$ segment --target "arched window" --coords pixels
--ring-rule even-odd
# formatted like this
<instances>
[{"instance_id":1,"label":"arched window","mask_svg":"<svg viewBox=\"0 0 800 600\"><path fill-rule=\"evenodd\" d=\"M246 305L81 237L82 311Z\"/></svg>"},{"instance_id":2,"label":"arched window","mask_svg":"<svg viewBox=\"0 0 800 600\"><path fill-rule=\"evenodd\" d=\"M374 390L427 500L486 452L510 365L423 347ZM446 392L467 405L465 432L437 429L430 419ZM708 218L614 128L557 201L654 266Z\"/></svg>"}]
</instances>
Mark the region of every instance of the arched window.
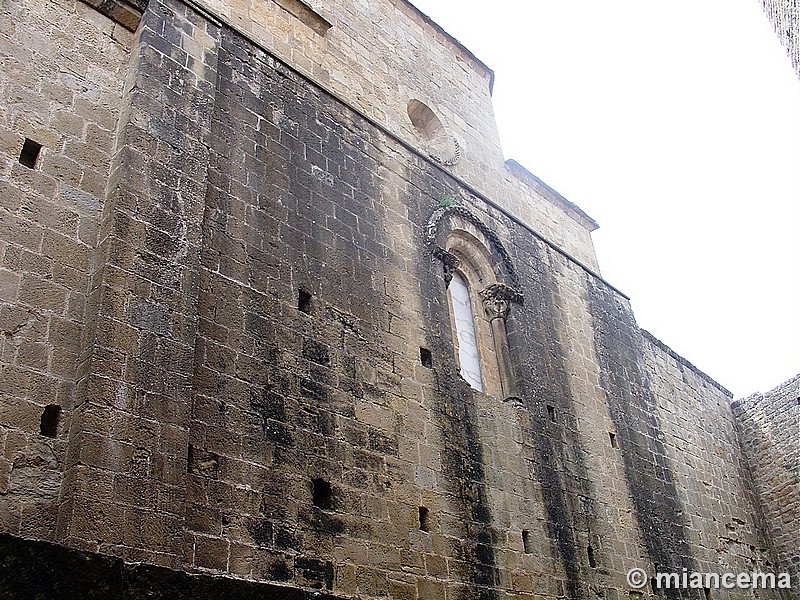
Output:
<instances>
[{"instance_id":1,"label":"arched window","mask_svg":"<svg viewBox=\"0 0 800 600\"><path fill-rule=\"evenodd\" d=\"M447 240L447 250L456 260L457 266L453 271L448 288L455 353L461 375L474 389L505 400L520 399L512 371L506 326L511 304L516 298L516 291L498 281L489 250L476 235L465 228L452 230Z\"/></svg>"},{"instance_id":2,"label":"arched window","mask_svg":"<svg viewBox=\"0 0 800 600\"><path fill-rule=\"evenodd\" d=\"M475 326L475 319L469 285L462 275L458 272L454 272L449 287L449 292L457 349L457 353L461 376L477 391L484 391L481 369L481 361Z\"/></svg>"},{"instance_id":3,"label":"arched window","mask_svg":"<svg viewBox=\"0 0 800 600\"><path fill-rule=\"evenodd\" d=\"M520 400L512 367L506 324L513 304L522 304L522 294L517 291L518 279L509 256L497 236L464 205L455 204L442 207L433 213L427 225L426 243L432 248L433 255L442 261L445 284L447 291L455 359L462 376L472 388L492 396L506 400Z\"/></svg>"},{"instance_id":4,"label":"arched window","mask_svg":"<svg viewBox=\"0 0 800 600\"><path fill-rule=\"evenodd\" d=\"M496 281L489 250L479 239L474 231L460 228L452 230L446 241L448 251L457 259L458 265L453 271L448 287L454 354L461 376L476 390L497 397L504 397L501 368L496 350L495 335L491 321L486 312L481 292Z\"/></svg>"}]
</instances>

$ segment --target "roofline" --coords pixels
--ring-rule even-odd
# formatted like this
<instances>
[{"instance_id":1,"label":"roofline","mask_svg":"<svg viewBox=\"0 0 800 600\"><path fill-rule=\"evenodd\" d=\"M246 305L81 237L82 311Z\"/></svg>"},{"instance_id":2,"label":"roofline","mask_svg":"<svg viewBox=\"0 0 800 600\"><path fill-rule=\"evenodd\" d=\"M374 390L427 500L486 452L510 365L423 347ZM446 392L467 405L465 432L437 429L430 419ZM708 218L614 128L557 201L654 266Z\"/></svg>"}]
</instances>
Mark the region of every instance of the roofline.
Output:
<instances>
[{"instance_id":1,"label":"roofline","mask_svg":"<svg viewBox=\"0 0 800 600\"><path fill-rule=\"evenodd\" d=\"M663 342L647 330L640 328L643 338L662 350L680 364L693 371L699 377L717 389L728 397L730 402L733 398L733 393L723 386L718 382L684 358Z\"/></svg>"},{"instance_id":2,"label":"roofline","mask_svg":"<svg viewBox=\"0 0 800 600\"><path fill-rule=\"evenodd\" d=\"M489 86L490 96L493 92L495 72L482 61L471 51L467 47L451 34L444 29L430 17L413 4L411 0L399 0L414 10L422 19L426 23L449 40L469 58L481 68L485 73L489 75Z\"/></svg>"},{"instance_id":3,"label":"roofline","mask_svg":"<svg viewBox=\"0 0 800 600\"><path fill-rule=\"evenodd\" d=\"M549 199L561 205L589 231L593 231L599 228L599 224L578 206L564 197L558 192L516 161L512 159L509 159L504 162L513 173L526 179L533 184L533 187Z\"/></svg>"}]
</instances>

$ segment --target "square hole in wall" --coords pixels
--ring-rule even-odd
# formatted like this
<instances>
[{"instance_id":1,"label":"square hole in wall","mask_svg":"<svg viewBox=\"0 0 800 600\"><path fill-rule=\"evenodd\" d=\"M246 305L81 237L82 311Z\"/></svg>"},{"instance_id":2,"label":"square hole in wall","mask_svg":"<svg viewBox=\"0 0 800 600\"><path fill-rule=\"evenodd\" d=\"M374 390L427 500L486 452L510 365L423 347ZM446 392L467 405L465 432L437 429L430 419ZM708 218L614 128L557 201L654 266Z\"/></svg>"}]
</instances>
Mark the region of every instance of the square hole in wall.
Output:
<instances>
[{"instance_id":1,"label":"square hole in wall","mask_svg":"<svg viewBox=\"0 0 800 600\"><path fill-rule=\"evenodd\" d=\"M298 292L298 299L297 308L302 312L306 313L310 313L311 311L312 294L304 290L300 289Z\"/></svg>"},{"instance_id":2,"label":"square hole in wall","mask_svg":"<svg viewBox=\"0 0 800 600\"><path fill-rule=\"evenodd\" d=\"M420 359L422 366L427 368L432 369L432 354L429 349L420 347Z\"/></svg>"},{"instance_id":3,"label":"square hole in wall","mask_svg":"<svg viewBox=\"0 0 800 600\"><path fill-rule=\"evenodd\" d=\"M19 162L24 166L31 169L35 168L41 152L42 145L30 139L26 138L19 156Z\"/></svg>"},{"instance_id":4,"label":"square hole in wall","mask_svg":"<svg viewBox=\"0 0 800 600\"><path fill-rule=\"evenodd\" d=\"M312 479L312 501L315 507L316 506L323 509L332 509L333 493L330 483L322 479Z\"/></svg>"},{"instance_id":5,"label":"square hole in wall","mask_svg":"<svg viewBox=\"0 0 800 600\"><path fill-rule=\"evenodd\" d=\"M429 510L425 507L419 507L419 529L424 532L430 532L430 521Z\"/></svg>"},{"instance_id":6,"label":"square hole in wall","mask_svg":"<svg viewBox=\"0 0 800 600\"><path fill-rule=\"evenodd\" d=\"M61 413L61 406L53 404L45 407L41 417L40 426L40 434L45 437L54 438L57 436L58 425Z\"/></svg>"},{"instance_id":7,"label":"square hole in wall","mask_svg":"<svg viewBox=\"0 0 800 600\"><path fill-rule=\"evenodd\" d=\"M530 554L533 552L531 536L529 530L523 530L522 533L523 549L526 554Z\"/></svg>"}]
</instances>

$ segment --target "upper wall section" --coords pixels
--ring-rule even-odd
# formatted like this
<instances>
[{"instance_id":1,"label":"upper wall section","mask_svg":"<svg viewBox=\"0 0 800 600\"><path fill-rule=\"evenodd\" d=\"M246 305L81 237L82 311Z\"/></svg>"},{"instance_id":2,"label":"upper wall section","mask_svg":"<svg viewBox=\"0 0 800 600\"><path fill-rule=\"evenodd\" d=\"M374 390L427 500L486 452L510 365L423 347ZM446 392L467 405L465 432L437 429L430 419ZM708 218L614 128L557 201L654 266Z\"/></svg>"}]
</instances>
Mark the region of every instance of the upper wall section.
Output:
<instances>
[{"instance_id":1,"label":"upper wall section","mask_svg":"<svg viewBox=\"0 0 800 600\"><path fill-rule=\"evenodd\" d=\"M491 103L492 71L415 7L403 0L202 0L196 2L292 66L421 153L425 155L591 269L598 270L590 233L597 225L573 205L533 184L521 170L504 162Z\"/></svg>"}]
</instances>

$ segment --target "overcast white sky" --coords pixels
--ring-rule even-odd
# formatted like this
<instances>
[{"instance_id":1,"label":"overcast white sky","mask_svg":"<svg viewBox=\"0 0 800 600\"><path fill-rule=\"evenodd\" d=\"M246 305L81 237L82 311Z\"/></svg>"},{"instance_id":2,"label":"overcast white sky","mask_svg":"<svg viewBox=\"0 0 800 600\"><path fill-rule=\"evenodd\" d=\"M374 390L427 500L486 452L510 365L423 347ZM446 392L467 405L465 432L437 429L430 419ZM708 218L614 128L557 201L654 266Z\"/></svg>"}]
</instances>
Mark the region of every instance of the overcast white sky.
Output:
<instances>
[{"instance_id":1,"label":"overcast white sky","mask_svg":"<svg viewBox=\"0 0 800 600\"><path fill-rule=\"evenodd\" d=\"M638 323L734 393L736 398L774 387L800 371L800 82L757 0L505 0L411 0L495 71L494 106L504 151L599 221L600 229L593 234L603 277L630 296Z\"/></svg>"}]
</instances>

